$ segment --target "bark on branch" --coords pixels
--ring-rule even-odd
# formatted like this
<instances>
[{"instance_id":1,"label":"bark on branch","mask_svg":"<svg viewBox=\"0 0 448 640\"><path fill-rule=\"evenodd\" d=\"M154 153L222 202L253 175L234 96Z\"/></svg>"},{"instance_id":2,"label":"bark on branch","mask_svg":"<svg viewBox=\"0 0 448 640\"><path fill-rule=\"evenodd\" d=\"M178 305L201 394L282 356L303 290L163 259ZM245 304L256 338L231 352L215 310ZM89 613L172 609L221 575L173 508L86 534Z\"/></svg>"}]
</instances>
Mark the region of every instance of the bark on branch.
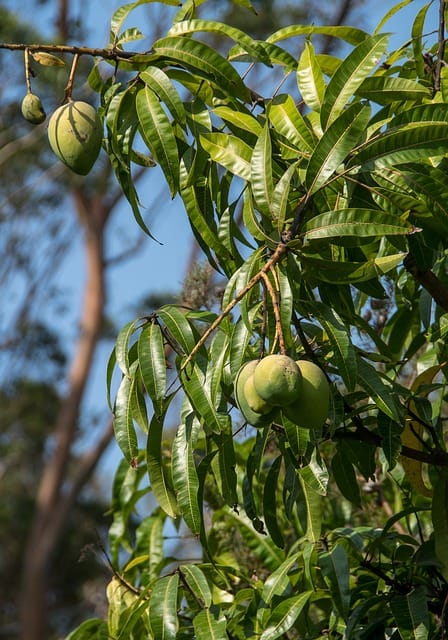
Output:
<instances>
[{"instance_id":1,"label":"bark on branch","mask_svg":"<svg viewBox=\"0 0 448 640\"><path fill-rule=\"evenodd\" d=\"M405 269L421 284L423 288L427 290L438 305L443 309L448 312L448 287L428 268L420 268L412 253L408 253L403 262Z\"/></svg>"}]
</instances>

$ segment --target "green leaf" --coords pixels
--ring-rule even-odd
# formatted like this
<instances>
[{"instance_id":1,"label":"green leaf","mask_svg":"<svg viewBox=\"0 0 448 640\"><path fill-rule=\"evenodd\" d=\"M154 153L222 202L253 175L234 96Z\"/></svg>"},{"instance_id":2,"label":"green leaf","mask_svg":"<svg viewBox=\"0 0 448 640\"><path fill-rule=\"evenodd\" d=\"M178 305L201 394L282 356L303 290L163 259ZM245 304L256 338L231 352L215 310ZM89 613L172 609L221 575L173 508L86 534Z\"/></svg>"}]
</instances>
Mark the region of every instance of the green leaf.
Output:
<instances>
[{"instance_id":1,"label":"green leaf","mask_svg":"<svg viewBox=\"0 0 448 640\"><path fill-rule=\"evenodd\" d=\"M324 260L306 255L301 256L301 263L304 268L304 275L313 281L317 279L325 282L339 284L353 284L367 282L382 276L402 263L404 256L403 254L393 254L395 255L385 256L368 260L364 262L346 262L330 260Z\"/></svg>"},{"instance_id":2,"label":"green leaf","mask_svg":"<svg viewBox=\"0 0 448 640\"><path fill-rule=\"evenodd\" d=\"M162 451L163 443L163 426L165 413L169 403L167 400L164 414L159 416L155 414L151 421L148 435L146 456L148 473L152 491L160 506L166 514L175 519L178 513L178 508L175 494L172 486L171 473L166 469Z\"/></svg>"},{"instance_id":3,"label":"green leaf","mask_svg":"<svg viewBox=\"0 0 448 640\"><path fill-rule=\"evenodd\" d=\"M174 488L177 498L177 502L182 515L187 525L195 536L199 536L202 520L202 516L199 510L198 501L198 496L199 482L196 470L191 440L187 439L185 424L180 424L178 428L173 442L172 451L172 475Z\"/></svg>"},{"instance_id":4,"label":"green leaf","mask_svg":"<svg viewBox=\"0 0 448 640\"><path fill-rule=\"evenodd\" d=\"M137 363L134 363L130 373L132 377L124 376L123 377L117 392L114 408L113 421L115 438L125 458L131 466L135 466L138 455L138 445L137 438L133 421L132 398L133 379L136 371Z\"/></svg>"},{"instance_id":5,"label":"green leaf","mask_svg":"<svg viewBox=\"0 0 448 640\"><path fill-rule=\"evenodd\" d=\"M68 635L65 640L109 640L110 637L107 623L103 620L94 618L96 619L87 620L79 625L76 630L75 630Z\"/></svg>"},{"instance_id":6,"label":"green leaf","mask_svg":"<svg viewBox=\"0 0 448 640\"><path fill-rule=\"evenodd\" d=\"M186 354L191 352L199 338L187 318L185 311L174 305L165 305L157 311L159 317L166 326L164 332L168 332L170 340L174 340L180 351Z\"/></svg>"},{"instance_id":7,"label":"green leaf","mask_svg":"<svg viewBox=\"0 0 448 640\"><path fill-rule=\"evenodd\" d=\"M210 156L212 160L222 165L233 174L245 180L250 180L251 174L251 163L252 151L251 147L238 137L229 135L224 133L212 133L208 134L204 134L200 136L200 141L204 149Z\"/></svg>"},{"instance_id":8,"label":"green leaf","mask_svg":"<svg viewBox=\"0 0 448 640\"><path fill-rule=\"evenodd\" d=\"M167 107L176 122L180 124L184 125L186 121L186 114L184 106L178 93L167 74L163 70L153 66L148 66L139 74L141 79L159 98Z\"/></svg>"},{"instance_id":9,"label":"green leaf","mask_svg":"<svg viewBox=\"0 0 448 640\"><path fill-rule=\"evenodd\" d=\"M377 405L379 409L397 423L401 423L403 416L403 409L398 403L392 393L392 387L388 384L384 382L380 375L373 366L360 357L357 359L358 373L359 377L358 382L369 394Z\"/></svg>"},{"instance_id":10,"label":"green leaf","mask_svg":"<svg viewBox=\"0 0 448 640\"><path fill-rule=\"evenodd\" d=\"M205 377L203 373L196 364L188 365L187 370L181 373L181 380L183 388L193 408L198 419L207 433L213 432L219 434L222 430L226 428L229 418L227 414L220 414L217 410L214 402L210 394L210 391L205 384Z\"/></svg>"},{"instance_id":11,"label":"green leaf","mask_svg":"<svg viewBox=\"0 0 448 640\"><path fill-rule=\"evenodd\" d=\"M366 170L378 169L421 160L427 160L429 156L445 155L448 144L448 105L440 104L425 104L404 111L390 121L388 129L383 133L372 138L362 145L349 163L348 167Z\"/></svg>"},{"instance_id":12,"label":"green leaf","mask_svg":"<svg viewBox=\"0 0 448 640\"><path fill-rule=\"evenodd\" d=\"M270 218L271 216L271 201L274 190L272 172L272 148L269 127L267 122L260 134L253 150L251 159L250 178L253 196L259 211Z\"/></svg>"},{"instance_id":13,"label":"green leaf","mask_svg":"<svg viewBox=\"0 0 448 640\"><path fill-rule=\"evenodd\" d=\"M207 20L194 19L175 23L168 32L166 36L179 36L201 32L209 32L218 33L231 39L240 45L249 54L254 61L262 62L270 66L270 59L261 43L253 39L241 30L224 23L212 20Z\"/></svg>"},{"instance_id":14,"label":"green leaf","mask_svg":"<svg viewBox=\"0 0 448 640\"><path fill-rule=\"evenodd\" d=\"M365 134L366 126L370 116L370 107L356 103L349 107L335 119L331 123L319 141L310 159L306 173L305 181L309 194L314 193L327 183L330 177L337 171L344 160Z\"/></svg>"},{"instance_id":15,"label":"green leaf","mask_svg":"<svg viewBox=\"0 0 448 640\"><path fill-rule=\"evenodd\" d=\"M356 95L371 101L382 105L386 105L396 101L407 101L418 102L425 98L430 98L430 92L428 88L412 80L406 78L386 76L372 76L365 79L356 91Z\"/></svg>"},{"instance_id":16,"label":"green leaf","mask_svg":"<svg viewBox=\"0 0 448 640\"><path fill-rule=\"evenodd\" d=\"M173 197L179 188L179 158L176 139L174 133L173 128L156 94L147 86L137 93L136 104L140 127L141 134L146 144L154 157L161 167L163 171Z\"/></svg>"},{"instance_id":17,"label":"green leaf","mask_svg":"<svg viewBox=\"0 0 448 640\"><path fill-rule=\"evenodd\" d=\"M259 640L274 640L283 636L290 630L308 602L313 592L307 591L286 599L275 607L268 621L265 629L261 635Z\"/></svg>"},{"instance_id":18,"label":"green leaf","mask_svg":"<svg viewBox=\"0 0 448 640\"><path fill-rule=\"evenodd\" d=\"M330 589L333 602L341 617L346 620L349 612L351 595L350 588L350 568L348 558L345 550L341 545L337 544L331 551L320 554L318 562L325 580Z\"/></svg>"},{"instance_id":19,"label":"green leaf","mask_svg":"<svg viewBox=\"0 0 448 640\"><path fill-rule=\"evenodd\" d=\"M303 51L300 57L297 69L297 79L299 90L306 105L312 110L319 112L323 101L325 90L325 81L321 69L317 60L313 45L307 40Z\"/></svg>"},{"instance_id":20,"label":"green leaf","mask_svg":"<svg viewBox=\"0 0 448 640\"><path fill-rule=\"evenodd\" d=\"M213 48L203 43L187 37L180 36L163 38L155 42L153 48L155 53L184 67L200 77L210 82L220 90L226 93L233 98L240 98L244 101L250 101L250 92L245 86L240 76L233 66Z\"/></svg>"},{"instance_id":21,"label":"green leaf","mask_svg":"<svg viewBox=\"0 0 448 640\"><path fill-rule=\"evenodd\" d=\"M277 225L277 230L280 237L284 229L285 220L287 215L291 188L291 182L296 175L298 163L292 163L281 177L275 186L270 206L273 218Z\"/></svg>"},{"instance_id":22,"label":"green leaf","mask_svg":"<svg viewBox=\"0 0 448 640\"><path fill-rule=\"evenodd\" d=\"M280 548L284 548L284 541L280 525L278 521L277 506L277 493L278 479L283 456L279 455L273 462L270 467L264 484L263 501L263 514L265 523L268 531L274 543Z\"/></svg>"},{"instance_id":23,"label":"green leaf","mask_svg":"<svg viewBox=\"0 0 448 640\"><path fill-rule=\"evenodd\" d=\"M316 143L314 135L311 128L307 124L302 115L297 108L291 95L283 95L275 96L272 102L269 111L269 119L276 131L283 136L289 145L292 151L300 150L304 153L310 153L314 150Z\"/></svg>"},{"instance_id":24,"label":"green leaf","mask_svg":"<svg viewBox=\"0 0 448 640\"><path fill-rule=\"evenodd\" d=\"M334 479L343 496L357 507L361 507L361 500L358 482L356 476L354 468L350 461L345 458L343 451L343 443L338 449L332 459L331 463L331 467Z\"/></svg>"},{"instance_id":25,"label":"green leaf","mask_svg":"<svg viewBox=\"0 0 448 640\"><path fill-rule=\"evenodd\" d=\"M166 388L166 359L164 341L160 326L155 322L149 322L143 329L140 334L138 341L138 356L140 369L143 381L147 392L153 403L155 412L161 411L164 400Z\"/></svg>"},{"instance_id":26,"label":"green leaf","mask_svg":"<svg viewBox=\"0 0 448 640\"><path fill-rule=\"evenodd\" d=\"M228 506L233 507L238 503L236 465L236 460L233 440L230 421L227 427L221 434L214 434L213 437L214 442L218 449L218 455L213 458L212 463L212 468L219 491Z\"/></svg>"},{"instance_id":27,"label":"green leaf","mask_svg":"<svg viewBox=\"0 0 448 640\"><path fill-rule=\"evenodd\" d=\"M123 374L129 376L132 363L129 356L131 339L139 322L139 319L128 322L123 327L118 334L115 346L115 354L116 362Z\"/></svg>"},{"instance_id":28,"label":"green leaf","mask_svg":"<svg viewBox=\"0 0 448 640\"><path fill-rule=\"evenodd\" d=\"M163 640L175 640L179 626L178 622L177 611L178 606L177 597L179 578L178 573L161 578L154 584L151 595L149 610L149 620L154 637Z\"/></svg>"},{"instance_id":29,"label":"green leaf","mask_svg":"<svg viewBox=\"0 0 448 640\"><path fill-rule=\"evenodd\" d=\"M213 109L213 113L219 117L225 122L238 128L249 132L258 137L262 130L262 126L258 120L249 112L236 110L227 106L218 106Z\"/></svg>"},{"instance_id":30,"label":"green leaf","mask_svg":"<svg viewBox=\"0 0 448 640\"><path fill-rule=\"evenodd\" d=\"M415 588L405 595L394 595L390 602L390 606L402 640L426 640L430 637L429 633L431 628L430 621L430 615L428 609L427 595L425 586L422 585Z\"/></svg>"},{"instance_id":31,"label":"green leaf","mask_svg":"<svg viewBox=\"0 0 448 640\"><path fill-rule=\"evenodd\" d=\"M382 237L388 235L406 235L413 232L414 228L412 224L396 216L372 209L353 209L349 208L322 213L314 217L304 225L304 242L310 242L314 240L322 240L330 238L357 237Z\"/></svg>"},{"instance_id":32,"label":"green leaf","mask_svg":"<svg viewBox=\"0 0 448 640\"><path fill-rule=\"evenodd\" d=\"M303 25L291 25L280 29L267 38L267 42L277 42L284 39L299 36L307 36L315 34L323 35L341 39L351 44L356 45L368 39L368 33L354 27L338 26L325 26Z\"/></svg>"},{"instance_id":33,"label":"green leaf","mask_svg":"<svg viewBox=\"0 0 448 640\"><path fill-rule=\"evenodd\" d=\"M321 534L322 518L322 497L319 492L315 491L304 479L302 469L298 468L296 472L300 482L301 495L298 499L300 502L300 509L302 516L302 520L306 521L306 529L305 538L309 541L316 543L319 539Z\"/></svg>"},{"instance_id":34,"label":"green leaf","mask_svg":"<svg viewBox=\"0 0 448 640\"><path fill-rule=\"evenodd\" d=\"M352 391L356 386L358 379L356 353L351 341L350 330L346 324L334 310L319 302L306 302L305 307L309 313L313 314L325 330L333 350L333 362L344 382L348 391Z\"/></svg>"},{"instance_id":35,"label":"green leaf","mask_svg":"<svg viewBox=\"0 0 448 640\"><path fill-rule=\"evenodd\" d=\"M116 10L112 16L111 21L111 25L110 29L111 33L111 42L114 42L112 36L117 36L118 32L122 28L123 23L132 11L137 7L147 3L161 1L159 0L138 0L135 2L129 3L121 6ZM164 4L176 6L178 5L178 0L161 0Z\"/></svg>"},{"instance_id":36,"label":"green leaf","mask_svg":"<svg viewBox=\"0 0 448 640\"><path fill-rule=\"evenodd\" d=\"M179 570L181 574L192 594L194 594L195 599L199 599L204 607L209 608L212 603L212 594L207 580L203 572L199 566L195 564L186 564L180 566Z\"/></svg>"},{"instance_id":37,"label":"green leaf","mask_svg":"<svg viewBox=\"0 0 448 640\"><path fill-rule=\"evenodd\" d=\"M227 636L226 631L227 622L219 607L213 605L212 607L203 609L194 617L193 622L195 637L198 640L221 640Z\"/></svg>"},{"instance_id":38,"label":"green leaf","mask_svg":"<svg viewBox=\"0 0 448 640\"><path fill-rule=\"evenodd\" d=\"M342 113L363 81L378 64L387 47L389 37L386 33L365 38L342 62L330 80L327 86L321 110L321 123L324 130L334 122Z\"/></svg>"}]
</instances>

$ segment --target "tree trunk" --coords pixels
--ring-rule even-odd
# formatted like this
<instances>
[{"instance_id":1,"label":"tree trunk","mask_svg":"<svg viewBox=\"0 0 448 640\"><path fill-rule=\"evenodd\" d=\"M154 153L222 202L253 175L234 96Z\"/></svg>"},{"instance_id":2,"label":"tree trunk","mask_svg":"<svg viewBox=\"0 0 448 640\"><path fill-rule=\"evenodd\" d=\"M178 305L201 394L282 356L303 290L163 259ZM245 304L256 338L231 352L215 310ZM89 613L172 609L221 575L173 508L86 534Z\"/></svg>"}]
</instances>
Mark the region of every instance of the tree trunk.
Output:
<instances>
[{"instance_id":1,"label":"tree trunk","mask_svg":"<svg viewBox=\"0 0 448 640\"><path fill-rule=\"evenodd\" d=\"M35 514L25 550L24 557L21 596L21 640L43 640L47 639L48 606L47 599L52 557L66 522L69 509L76 497L70 494L67 475L67 466L71 457L72 446L76 438L80 409L102 324L105 300L103 239L104 227L110 212L99 197L88 201L84 194L79 190L74 193L77 211L85 233L86 282L80 324L80 333L76 344L68 378L68 389L54 429L54 446L43 471L37 493Z\"/></svg>"}]
</instances>

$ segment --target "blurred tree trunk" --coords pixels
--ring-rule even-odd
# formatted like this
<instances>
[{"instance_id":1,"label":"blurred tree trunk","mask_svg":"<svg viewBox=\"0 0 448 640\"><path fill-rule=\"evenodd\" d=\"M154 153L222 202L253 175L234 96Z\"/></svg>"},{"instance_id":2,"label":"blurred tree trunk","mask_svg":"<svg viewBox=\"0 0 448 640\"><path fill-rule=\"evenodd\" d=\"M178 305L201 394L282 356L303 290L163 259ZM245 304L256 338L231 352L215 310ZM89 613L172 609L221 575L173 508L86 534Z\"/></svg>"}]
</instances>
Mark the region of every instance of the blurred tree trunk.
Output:
<instances>
[{"instance_id":1,"label":"blurred tree trunk","mask_svg":"<svg viewBox=\"0 0 448 640\"><path fill-rule=\"evenodd\" d=\"M86 279L83 303L80 318L80 331L69 370L67 393L61 407L54 430L54 445L43 472L37 495L35 515L24 556L24 568L22 584L21 624L23 640L42 640L47 637L47 605L46 600L52 555L61 535L71 505L76 497L67 474L73 444L76 437L80 410L102 325L105 305L104 260L104 230L110 211L101 195L95 196L89 200L79 187L74 193L74 200L78 217L83 228L86 271ZM109 435L102 444L103 451L113 432L108 428L105 432ZM102 451L97 450L98 459ZM78 492L82 487L76 486Z\"/></svg>"}]
</instances>

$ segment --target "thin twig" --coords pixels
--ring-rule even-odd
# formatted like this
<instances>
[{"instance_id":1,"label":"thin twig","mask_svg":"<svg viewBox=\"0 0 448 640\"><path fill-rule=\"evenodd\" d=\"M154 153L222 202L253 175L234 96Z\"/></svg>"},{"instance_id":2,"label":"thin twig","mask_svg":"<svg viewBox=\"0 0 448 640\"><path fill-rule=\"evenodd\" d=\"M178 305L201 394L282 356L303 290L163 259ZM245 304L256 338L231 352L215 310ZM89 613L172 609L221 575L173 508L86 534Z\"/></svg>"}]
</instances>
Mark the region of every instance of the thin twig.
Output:
<instances>
[{"instance_id":1,"label":"thin twig","mask_svg":"<svg viewBox=\"0 0 448 640\"><path fill-rule=\"evenodd\" d=\"M213 322L203 334L190 353L181 367L179 372L182 372L191 361L213 332L230 313L233 309L245 296L251 289L261 281L263 277L273 266L279 262L288 251L288 247L283 243L279 243L276 249L269 260L265 264L261 270L256 274L251 279L243 289L231 301L221 313Z\"/></svg>"},{"instance_id":2,"label":"thin twig","mask_svg":"<svg viewBox=\"0 0 448 640\"><path fill-rule=\"evenodd\" d=\"M276 324L276 336L278 337L280 352L282 355L286 355L286 350L285 343L281 321L281 314L280 314L278 290L276 291L273 286L271 282L267 273L263 273L262 278L265 286L270 296L272 302L274 315ZM273 271L271 268L271 274Z\"/></svg>"}]
</instances>

